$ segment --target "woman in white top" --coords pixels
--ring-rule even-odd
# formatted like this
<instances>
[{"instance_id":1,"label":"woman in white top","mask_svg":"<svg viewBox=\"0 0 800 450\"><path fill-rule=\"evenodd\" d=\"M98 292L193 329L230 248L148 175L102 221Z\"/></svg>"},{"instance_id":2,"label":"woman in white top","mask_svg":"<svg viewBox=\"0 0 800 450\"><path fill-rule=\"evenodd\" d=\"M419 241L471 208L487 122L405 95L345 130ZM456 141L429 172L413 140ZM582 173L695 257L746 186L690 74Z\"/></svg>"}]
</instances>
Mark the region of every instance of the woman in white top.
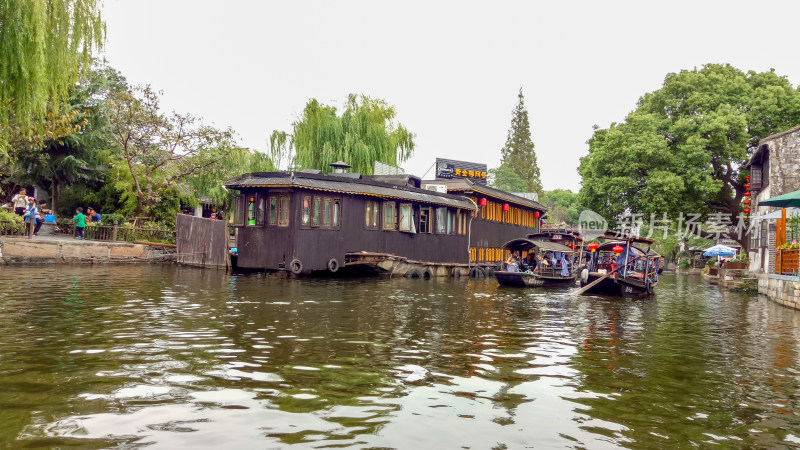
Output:
<instances>
[{"instance_id":1,"label":"woman in white top","mask_svg":"<svg viewBox=\"0 0 800 450\"><path fill-rule=\"evenodd\" d=\"M24 215L28 205L28 198L26 194L26 189L21 189L19 193L12 197L13 204L15 213L20 216Z\"/></svg>"}]
</instances>

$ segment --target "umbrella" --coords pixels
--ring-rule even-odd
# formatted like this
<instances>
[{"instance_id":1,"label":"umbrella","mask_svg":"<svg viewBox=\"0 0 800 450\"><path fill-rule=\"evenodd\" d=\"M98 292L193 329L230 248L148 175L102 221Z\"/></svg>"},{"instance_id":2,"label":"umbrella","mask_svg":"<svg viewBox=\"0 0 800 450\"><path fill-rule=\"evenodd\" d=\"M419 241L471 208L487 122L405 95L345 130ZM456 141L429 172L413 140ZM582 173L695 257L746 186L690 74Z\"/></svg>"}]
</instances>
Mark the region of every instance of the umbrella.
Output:
<instances>
[{"instance_id":1,"label":"umbrella","mask_svg":"<svg viewBox=\"0 0 800 450\"><path fill-rule=\"evenodd\" d=\"M758 202L758 206L770 206L782 208L793 207L800 207L800 190L796 191L774 197L764 200Z\"/></svg>"},{"instance_id":2,"label":"umbrella","mask_svg":"<svg viewBox=\"0 0 800 450\"><path fill-rule=\"evenodd\" d=\"M735 249L719 244L704 250L703 256L709 256L713 257L714 256L718 257L723 256L734 256L736 253Z\"/></svg>"}]
</instances>

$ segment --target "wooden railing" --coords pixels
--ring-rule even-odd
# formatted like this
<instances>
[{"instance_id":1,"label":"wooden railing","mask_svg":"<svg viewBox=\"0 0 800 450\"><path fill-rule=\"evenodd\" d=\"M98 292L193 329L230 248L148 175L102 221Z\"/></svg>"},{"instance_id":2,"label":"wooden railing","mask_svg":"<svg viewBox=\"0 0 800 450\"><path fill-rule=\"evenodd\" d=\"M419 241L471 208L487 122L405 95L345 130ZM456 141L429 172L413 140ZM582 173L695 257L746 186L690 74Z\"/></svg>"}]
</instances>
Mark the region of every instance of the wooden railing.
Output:
<instances>
[{"instance_id":1,"label":"wooden railing","mask_svg":"<svg viewBox=\"0 0 800 450\"><path fill-rule=\"evenodd\" d=\"M782 250L777 248L775 256L775 273L785 275L798 275L799 272L798 267L800 260L800 249Z\"/></svg>"},{"instance_id":2,"label":"wooden railing","mask_svg":"<svg viewBox=\"0 0 800 450\"><path fill-rule=\"evenodd\" d=\"M116 242L149 242L156 243L175 244L176 240L176 234L174 230L163 230L131 227L109 226L101 225L103 226L87 226L84 230L84 238L88 240L92 240ZM53 225L54 235L65 236L74 236L75 232L75 223L71 221L64 221ZM5 231L6 227L0 227L0 235L12 235L23 236L27 235L27 231L15 230L10 232Z\"/></svg>"},{"instance_id":3,"label":"wooden railing","mask_svg":"<svg viewBox=\"0 0 800 450\"><path fill-rule=\"evenodd\" d=\"M87 226L84 230L84 238L88 240L134 242L147 242L175 244L175 230L166 230L100 225L98 226ZM68 222L58 223L56 230L56 234L73 236L75 233L75 224Z\"/></svg>"}]
</instances>

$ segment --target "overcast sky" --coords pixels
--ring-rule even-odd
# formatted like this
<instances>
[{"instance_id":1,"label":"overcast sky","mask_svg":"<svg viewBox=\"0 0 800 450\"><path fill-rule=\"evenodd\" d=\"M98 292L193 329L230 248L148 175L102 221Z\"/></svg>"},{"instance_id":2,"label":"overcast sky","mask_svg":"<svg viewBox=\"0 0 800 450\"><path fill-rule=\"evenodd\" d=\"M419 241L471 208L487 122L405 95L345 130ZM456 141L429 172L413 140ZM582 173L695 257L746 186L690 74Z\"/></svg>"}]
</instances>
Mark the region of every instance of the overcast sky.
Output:
<instances>
[{"instance_id":1,"label":"overcast sky","mask_svg":"<svg viewBox=\"0 0 800 450\"><path fill-rule=\"evenodd\" d=\"M579 158L587 153L593 124L605 127L624 118L642 94L659 88L666 74L712 62L729 63L741 69L761 71L773 68L796 86L800 81L797 32L800 2L738 2L672 1L668 2L538 1L503 2L249 1L105 0L103 11L108 28L105 58L134 84L147 84L164 91L163 107L202 116L207 122L236 129L242 145L265 152L273 129L288 130L309 98L340 105L350 92L383 98L397 107L398 120L417 135L414 156L401 166L421 177L437 156L498 166L519 87L523 88L544 189L580 189Z\"/></svg>"}]
</instances>

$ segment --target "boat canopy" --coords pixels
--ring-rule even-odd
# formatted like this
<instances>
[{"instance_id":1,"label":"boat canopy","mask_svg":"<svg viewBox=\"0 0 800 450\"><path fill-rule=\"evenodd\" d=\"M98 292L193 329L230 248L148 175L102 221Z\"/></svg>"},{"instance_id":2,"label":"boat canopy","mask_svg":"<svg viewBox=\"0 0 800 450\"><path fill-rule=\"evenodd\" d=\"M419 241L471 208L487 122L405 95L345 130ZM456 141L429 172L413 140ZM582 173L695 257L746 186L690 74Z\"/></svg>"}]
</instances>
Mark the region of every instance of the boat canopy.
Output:
<instances>
[{"instance_id":1,"label":"boat canopy","mask_svg":"<svg viewBox=\"0 0 800 450\"><path fill-rule=\"evenodd\" d=\"M515 251L515 250L526 251L532 248L537 248L544 251L552 251L568 253L574 252L574 250L562 244L554 242L535 240L521 238L519 239L515 239L505 244L503 248L506 250L510 250Z\"/></svg>"}]
</instances>

